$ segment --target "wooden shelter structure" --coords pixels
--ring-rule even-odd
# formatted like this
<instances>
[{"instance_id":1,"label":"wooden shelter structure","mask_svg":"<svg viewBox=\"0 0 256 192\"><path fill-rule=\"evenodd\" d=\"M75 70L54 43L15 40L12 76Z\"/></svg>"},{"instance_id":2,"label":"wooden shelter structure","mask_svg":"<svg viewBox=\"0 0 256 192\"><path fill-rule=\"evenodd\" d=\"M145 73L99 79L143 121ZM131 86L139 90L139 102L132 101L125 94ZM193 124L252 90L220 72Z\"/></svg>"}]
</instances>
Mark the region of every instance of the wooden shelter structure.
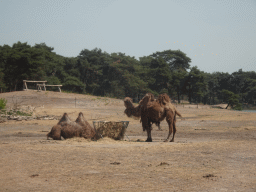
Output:
<instances>
[{"instance_id":1,"label":"wooden shelter structure","mask_svg":"<svg viewBox=\"0 0 256 192\"><path fill-rule=\"evenodd\" d=\"M23 80L24 88L23 90L27 91L28 89L27 83L42 83L42 85L46 85L44 84L48 81L35 81L27 80Z\"/></svg>"},{"instance_id":2,"label":"wooden shelter structure","mask_svg":"<svg viewBox=\"0 0 256 192\"><path fill-rule=\"evenodd\" d=\"M46 91L46 86L51 87L58 87L58 88L61 93L61 88L59 88L63 86L61 85L50 85L44 84L48 81L37 81L23 80L24 85L24 89L22 89L26 91L28 90L27 83L42 83L40 84L35 85L37 86L37 90L40 91L42 91L42 86L43 88L43 90Z\"/></svg>"},{"instance_id":3,"label":"wooden shelter structure","mask_svg":"<svg viewBox=\"0 0 256 192\"><path fill-rule=\"evenodd\" d=\"M37 84L38 90L39 91L41 91L43 86L45 92L46 90L47 85L49 87L58 87L59 91L60 92L61 92L61 88L59 88L63 86L61 85L51 85L41 84Z\"/></svg>"}]
</instances>

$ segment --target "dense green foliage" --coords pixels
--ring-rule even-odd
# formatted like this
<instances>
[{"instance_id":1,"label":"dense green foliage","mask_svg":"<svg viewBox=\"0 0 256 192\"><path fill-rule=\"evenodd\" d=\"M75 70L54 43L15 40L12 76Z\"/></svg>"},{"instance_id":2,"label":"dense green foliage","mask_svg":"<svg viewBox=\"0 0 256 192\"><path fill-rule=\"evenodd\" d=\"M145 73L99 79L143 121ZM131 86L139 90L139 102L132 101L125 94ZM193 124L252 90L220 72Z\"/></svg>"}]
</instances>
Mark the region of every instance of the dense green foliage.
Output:
<instances>
[{"instance_id":1,"label":"dense green foliage","mask_svg":"<svg viewBox=\"0 0 256 192\"><path fill-rule=\"evenodd\" d=\"M90 50L86 49L82 50L78 56L74 58L69 58L58 55L54 52L52 47L48 47L45 43L37 44L31 46L26 43L17 42L11 46L7 45L0 46L0 88L1 92L23 90L23 80L47 80L47 84L63 84L63 91L68 91L80 93L86 93L95 95L122 98L127 96L132 97L136 100L140 99L146 92L151 92L156 95L163 93L168 93L171 97L179 102L184 99L192 103L216 104L224 102L228 103L230 107L239 109L242 103L254 104L256 100L256 75L255 71L247 72L240 70L231 74L219 72L210 73L206 73L195 67L190 67L191 60L186 54L179 50L169 50L153 53L152 55L141 57L137 60L136 58L128 56L123 53L107 53L97 48Z\"/></svg>"},{"instance_id":2,"label":"dense green foliage","mask_svg":"<svg viewBox=\"0 0 256 192\"><path fill-rule=\"evenodd\" d=\"M241 105L239 102L239 95L227 90L222 90L222 94L224 102L229 104L227 105L226 109L227 108L230 106L232 107L230 108L234 108L238 110L242 110Z\"/></svg>"},{"instance_id":3,"label":"dense green foliage","mask_svg":"<svg viewBox=\"0 0 256 192\"><path fill-rule=\"evenodd\" d=\"M7 100L3 98L0 98L0 110L3 109L5 109L7 102Z\"/></svg>"}]
</instances>

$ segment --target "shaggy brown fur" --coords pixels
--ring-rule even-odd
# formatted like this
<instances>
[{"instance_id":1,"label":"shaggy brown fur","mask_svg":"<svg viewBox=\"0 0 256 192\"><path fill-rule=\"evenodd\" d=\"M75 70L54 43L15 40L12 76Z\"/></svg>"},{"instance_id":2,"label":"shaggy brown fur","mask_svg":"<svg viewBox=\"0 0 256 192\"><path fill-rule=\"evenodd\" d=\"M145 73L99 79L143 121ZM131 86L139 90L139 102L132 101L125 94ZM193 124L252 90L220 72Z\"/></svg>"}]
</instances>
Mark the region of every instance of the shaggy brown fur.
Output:
<instances>
[{"instance_id":1,"label":"shaggy brown fur","mask_svg":"<svg viewBox=\"0 0 256 192\"><path fill-rule=\"evenodd\" d=\"M143 103L141 103L142 99L139 104L139 105L135 107L132 102L132 99L130 97L126 97L124 100L124 104L126 108L124 112L128 117L142 118L141 117L141 112L143 107ZM148 94L150 98L149 99L150 101L154 101L155 99L154 100L154 95L150 93L146 93ZM162 130L160 126L160 122L156 122L155 124L157 125L159 130ZM140 121L141 123L141 120Z\"/></svg>"},{"instance_id":2,"label":"shaggy brown fur","mask_svg":"<svg viewBox=\"0 0 256 192\"><path fill-rule=\"evenodd\" d=\"M53 126L51 130L47 135L47 139L49 139L49 137L55 140L61 140L61 133L62 127L64 124L71 123L71 121L67 114L68 113L64 113L62 117L57 124L58 125Z\"/></svg>"},{"instance_id":3,"label":"shaggy brown fur","mask_svg":"<svg viewBox=\"0 0 256 192\"><path fill-rule=\"evenodd\" d=\"M84 131L83 136L83 137L88 138L93 138L95 136L96 132L94 128L93 129L89 123L88 123L84 117L82 112L80 112L78 116L78 117L75 122L81 126L82 126Z\"/></svg>"},{"instance_id":4,"label":"shaggy brown fur","mask_svg":"<svg viewBox=\"0 0 256 192\"><path fill-rule=\"evenodd\" d=\"M150 142L152 141L151 134L152 124L155 123L156 125L160 125L160 122L164 120L166 117L166 120L169 126L169 133L167 138L166 141L168 141L171 134L172 132L173 134L173 138L172 136L171 142L175 141L174 140L174 136L176 132L176 115L177 115L181 117L181 115L174 106L170 103L170 99L168 95L166 94L160 94L157 100L155 100L153 95L148 93L144 96L140 102L141 108L141 119L143 130L143 131L147 130L147 133L148 137L146 141Z\"/></svg>"},{"instance_id":5,"label":"shaggy brown fur","mask_svg":"<svg viewBox=\"0 0 256 192\"><path fill-rule=\"evenodd\" d=\"M142 111L143 110L148 107L151 107L152 106L152 102L153 103L156 101L153 94L151 93L147 93L141 100L139 103L139 105L143 106L142 107Z\"/></svg>"},{"instance_id":6,"label":"shaggy brown fur","mask_svg":"<svg viewBox=\"0 0 256 192\"><path fill-rule=\"evenodd\" d=\"M147 130L147 127L145 123L146 123L145 119L147 119L145 115L149 112L148 109L150 109L158 104L158 103L157 100L155 100L153 95L148 93L141 99L140 104L141 106L142 104L141 116L141 120L143 127L143 131ZM151 110L150 110L151 116L155 116L154 121L150 122L153 123L154 123L159 126L159 130L160 128L160 119L163 115L164 111L164 108L159 105L158 105L158 109L153 111ZM150 130L151 128L152 130L151 126L152 127L150 123Z\"/></svg>"},{"instance_id":7,"label":"shaggy brown fur","mask_svg":"<svg viewBox=\"0 0 256 192\"><path fill-rule=\"evenodd\" d=\"M67 113L64 113L62 117L57 124L58 125L60 125L64 123L71 123L72 122L68 116Z\"/></svg>"},{"instance_id":8,"label":"shaggy brown fur","mask_svg":"<svg viewBox=\"0 0 256 192\"><path fill-rule=\"evenodd\" d=\"M166 105L167 103L171 103L171 99L169 97L166 93L161 94L159 95L157 100L158 100L161 105Z\"/></svg>"},{"instance_id":9,"label":"shaggy brown fur","mask_svg":"<svg viewBox=\"0 0 256 192\"><path fill-rule=\"evenodd\" d=\"M170 109L175 112L175 114L179 116L179 117L183 117L182 116L177 110L175 106L171 104L171 100L169 96L165 93L159 95L157 100L161 106L167 109Z\"/></svg>"},{"instance_id":10,"label":"shaggy brown fur","mask_svg":"<svg viewBox=\"0 0 256 192\"><path fill-rule=\"evenodd\" d=\"M72 125L71 125L67 123L66 123L62 125L61 130L61 135L64 139L76 137L84 137L84 135L85 131L83 127L78 124Z\"/></svg>"},{"instance_id":11,"label":"shaggy brown fur","mask_svg":"<svg viewBox=\"0 0 256 192\"><path fill-rule=\"evenodd\" d=\"M82 113L80 112L76 122L72 122L69 118L67 114L68 113L64 113L62 117L58 123L56 124L58 125L53 126L51 130L47 135L47 139L50 137L54 139L55 140L61 140L61 136L65 139L75 137L83 137L87 139L88 138L93 138L95 135L95 131L89 124L85 119Z\"/></svg>"},{"instance_id":12,"label":"shaggy brown fur","mask_svg":"<svg viewBox=\"0 0 256 192\"><path fill-rule=\"evenodd\" d=\"M156 122L160 122L166 118L169 128L169 133L167 139L164 141L168 141L171 134L173 133L173 138L172 136L171 142L173 142L176 131L176 115L182 116L181 115L177 110L170 102L171 101L168 95L166 94L163 94L159 95L157 100L147 104L148 108L147 106L142 113L143 119L142 121L143 129L147 129L148 137L147 141L152 141L151 134L151 127L152 123ZM147 97L147 96L148 95L144 96ZM147 100L149 99L144 99Z\"/></svg>"},{"instance_id":13,"label":"shaggy brown fur","mask_svg":"<svg viewBox=\"0 0 256 192\"><path fill-rule=\"evenodd\" d=\"M49 137L53 139L54 140L61 140L61 125L56 125L54 126L53 126L51 130L47 135L47 139L48 141Z\"/></svg>"}]
</instances>

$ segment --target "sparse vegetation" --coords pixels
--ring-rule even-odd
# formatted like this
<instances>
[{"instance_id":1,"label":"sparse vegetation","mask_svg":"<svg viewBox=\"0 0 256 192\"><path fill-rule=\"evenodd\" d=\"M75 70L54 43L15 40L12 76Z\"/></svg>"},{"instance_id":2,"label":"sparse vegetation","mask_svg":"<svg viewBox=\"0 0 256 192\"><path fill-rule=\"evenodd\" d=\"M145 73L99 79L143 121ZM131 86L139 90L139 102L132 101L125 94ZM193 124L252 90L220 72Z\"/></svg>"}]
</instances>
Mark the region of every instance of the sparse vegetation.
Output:
<instances>
[{"instance_id":1,"label":"sparse vegetation","mask_svg":"<svg viewBox=\"0 0 256 192\"><path fill-rule=\"evenodd\" d=\"M66 90L62 90L63 93L74 93L72 91Z\"/></svg>"},{"instance_id":2,"label":"sparse vegetation","mask_svg":"<svg viewBox=\"0 0 256 192\"><path fill-rule=\"evenodd\" d=\"M7 115L20 116L32 116L33 113L32 112L28 112L18 111L20 110L16 111L11 111L13 110L9 111L8 110Z\"/></svg>"},{"instance_id":3,"label":"sparse vegetation","mask_svg":"<svg viewBox=\"0 0 256 192\"><path fill-rule=\"evenodd\" d=\"M7 102L7 100L3 98L0 98L0 110L5 109Z\"/></svg>"}]
</instances>

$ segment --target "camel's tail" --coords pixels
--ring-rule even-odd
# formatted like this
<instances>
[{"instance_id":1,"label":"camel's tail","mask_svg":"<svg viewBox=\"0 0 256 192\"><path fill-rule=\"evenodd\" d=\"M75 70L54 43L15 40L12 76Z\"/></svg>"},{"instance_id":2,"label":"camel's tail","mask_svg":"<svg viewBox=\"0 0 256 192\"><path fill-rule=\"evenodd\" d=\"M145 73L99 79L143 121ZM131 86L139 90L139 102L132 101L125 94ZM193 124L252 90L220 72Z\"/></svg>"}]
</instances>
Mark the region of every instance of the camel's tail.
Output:
<instances>
[{"instance_id":1,"label":"camel's tail","mask_svg":"<svg viewBox=\"0 0 256 192\"><path fill-rule=\"evenodd\" d=\"M176 109L175 112L179 117L183 117L182 116Z\"/></svg>"}]
</instances>

